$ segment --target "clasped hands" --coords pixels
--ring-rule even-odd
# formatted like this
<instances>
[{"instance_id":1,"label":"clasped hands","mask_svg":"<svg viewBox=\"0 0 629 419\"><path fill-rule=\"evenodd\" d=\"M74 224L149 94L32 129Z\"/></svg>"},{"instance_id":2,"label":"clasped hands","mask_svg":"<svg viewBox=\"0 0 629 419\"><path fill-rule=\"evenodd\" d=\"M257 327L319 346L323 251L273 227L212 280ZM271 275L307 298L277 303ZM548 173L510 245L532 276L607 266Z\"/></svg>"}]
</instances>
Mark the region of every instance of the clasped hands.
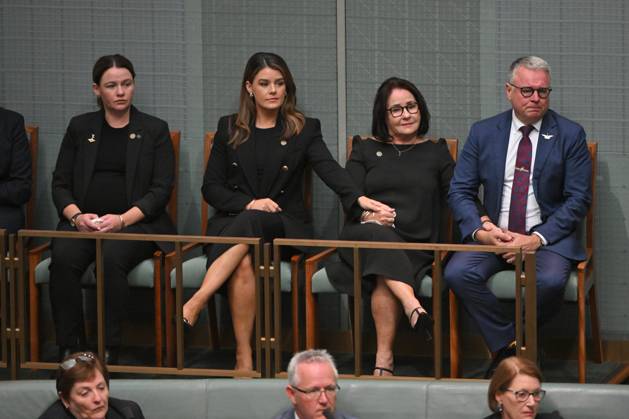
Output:
<instances>
[{"instance_id":1,"label":"clasped hands","mask_svg":"<svg viewBox=\"0 0 629 419\"><path fill-rule=\"evenodd\" d=\"M360 221L374 223L386 226L394 226L395 215L395 210L387 205L376 200L361 195L358 199L358 205L366 211L362 215L369 214L364 220L362 216ZM269 198L262 198L260 199L254 199L247 204L245 208L247 210L256 210L275 213L283 210L276 202Z\"/></svg>"},{"instance_id":2,"label":"clasped hands","mask_svg":"<svg viewBox=\"0 0 629 419\"><path fill-rule=\"evenodd\" d=\"M97 214L91 213L84 213L76 217L75 224L77 231L84 232L99 232L103 233L108 232L117 232L123 229L125 225L122 216L117 214L107 214L99 217Z\"/></svg>"},{"instance_id":3,"label":"clasped hands","mask_svg":"<svg viewBox=\"0 0 629 419\"><path fill-rule=\"evenodd\" d=\"M373 223L384 226L391 227L396 227L394 225L396 214L395 210L387 205L375 200L362 196L358 200L359 204L364 210L360 218L361 223Z\"/></svg>"},{"instance_id":4,"label":"clasped hands","mask_svg":"<svg viewBox=\"0 0 629 419\"><path fill-rule=\"evenodd\" d=\"M535 234L528 235L510 231L506 229L502 229L497 226L487 218L482 217L482 226L476 233L476 240L483 244L495 246L515 246L520 247L526 252L532 252L538 249L542 245L541 237ZM510 251L500 254L507 263L513 264L515 260L515 253Z\"/></svg>"}]
</instances>

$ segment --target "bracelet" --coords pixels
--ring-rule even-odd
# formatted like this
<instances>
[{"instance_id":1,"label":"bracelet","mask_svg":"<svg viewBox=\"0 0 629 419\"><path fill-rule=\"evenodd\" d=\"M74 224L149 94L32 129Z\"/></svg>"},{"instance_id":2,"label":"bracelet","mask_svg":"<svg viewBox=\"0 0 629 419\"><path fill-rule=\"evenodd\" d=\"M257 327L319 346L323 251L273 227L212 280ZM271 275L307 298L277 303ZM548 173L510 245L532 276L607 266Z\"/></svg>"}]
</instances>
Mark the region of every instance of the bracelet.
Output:
<instances>
[{"instance_id":1,"label":"bracelet","mask_svg":"<svg viewBox=\"0 0 629 419\"><path fill-rule=\"evenodd\" d=\"M82 212L79 211L73 215L72 216L69 221L71 226L74 227L76 227L76 221L77 221L79 216L82 215Z\"/></svg>"},{"instance_id":2,"label":"bracelet","mask_svg":"<svg viewBox=\"0 0 629 419\"><path fill-rule=\"evenodd\" d=\"M121 214L118 214L121 225L121 229L126 227L126 224Z\"/></svg>"}]
</instances>

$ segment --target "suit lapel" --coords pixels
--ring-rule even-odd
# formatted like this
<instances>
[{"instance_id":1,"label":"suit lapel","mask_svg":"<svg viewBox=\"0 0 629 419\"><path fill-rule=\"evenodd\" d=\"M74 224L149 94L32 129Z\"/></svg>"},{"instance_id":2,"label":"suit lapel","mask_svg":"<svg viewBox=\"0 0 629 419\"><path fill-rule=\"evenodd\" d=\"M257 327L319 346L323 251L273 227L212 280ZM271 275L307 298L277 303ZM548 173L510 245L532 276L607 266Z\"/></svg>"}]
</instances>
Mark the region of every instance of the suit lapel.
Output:
<instances>
[{"instance_id":1,"label":"suit lapel","mask_svg":"<svg viewBox=\"0 0 629 419\"><path fill-rule=\"evenodd\" d=\"M79 138L79 152L82 151L83 157L83 178L81 194L81 202L85 198L94 170L100 144L102 140L101 134L104 121L104 111L94 113L93 118L88 125L85 138Z\"/></svg>"},{"instance_id":2,"label":"suit lapel","mask_svg":"<svg viewBox=\"0 0 629 419\"><path fill-rule=\"evenodd\" d=\"M125 178L127 197L131 197L133 192L132 190L138 161L142 147L142 145L145 140L145 134L141 123L138 117L137 110L132 106L130 120L128 127L128 139L126 155L126 169Z\"/></svg>"},{"instance_id":3,"label":"suit lapel","mask_svg":"<svg viewBox=\"0 0 629 419\"><path fill-rule=\"evenodd\" d=\"M235 151L237 156L240 167L243 172L251 190L258 196L257 184L257 173L256 169L257 165L255 155L255 145L253 140L250 137L248 140L238 146ZM253 127L251 127L252 131L253 133Z\"/></svg>"},{"instance_id":4,"label":"suit lapel","mask_svg":"<svg viewBox=\"0 0 629 419\"><path fill-rule=\"evenodd\" d=\"M494 155L494 161L499 163L495 165L496 173L496 179L504 179L505 173L505 165L509 143L510 134L512 119L512 114L510 111L505 113L505 117L500 120L496 126L497 132L495 138L499 139L497 143L493 145ZM502 181L499 186L502 188ZM502 196L501 191L499 196Z\"/></svg>"},{"instance_id":5,"label":"suit lapel","mask_svg":"<svg viewBox=\"0 0 629 419\"><path fill-rule=\"evenodd\" d=\"M533 179L538 179L554 143L557 141L558 132L555 118L554 118L549 110L544 117L540 130L537 146L534 167Z\"/></svg>"}]
</instances>

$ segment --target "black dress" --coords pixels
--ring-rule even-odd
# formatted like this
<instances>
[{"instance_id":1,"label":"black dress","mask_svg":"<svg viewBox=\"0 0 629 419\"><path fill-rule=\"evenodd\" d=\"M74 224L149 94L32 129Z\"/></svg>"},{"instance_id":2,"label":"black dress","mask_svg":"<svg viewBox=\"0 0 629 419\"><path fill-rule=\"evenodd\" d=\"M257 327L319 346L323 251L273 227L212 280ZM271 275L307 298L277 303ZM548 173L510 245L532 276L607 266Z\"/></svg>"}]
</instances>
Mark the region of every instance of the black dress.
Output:
<instances>
[{"instance_id":1,"label":"black dress","mask_svg":"<svg viewBox=\"0 0 629 419\"><path fill-rule=\"evenodd\" d=\"M206 169L202 190L204 198L215 210L215 214L209 219L206 234L211 236L260 237L265 243L279 237L294 238L308 238L313 236L312 222L304 197L304 172L308 164L325 184L338 195L347 212L359 207L357 201L361 194L349 175L333 158L322 138L319 120L306 118L302 131L289 139L281 139L284 124L282 118L278 119L275 128L259 129L251 126L251 137L234 149L228 142L234 125L235 115L220 118L212 150ZM276 213L244 209L252 199L270 198L280 206L281 211ZM231 245L216 245L206 246L208 268ZM286 258L296 250L283 247L281 257Z\"/></svg>"},{"instance_id":2,"label":"black dress","mask_svg":"<svg viewBox=\"0 0 629 419\"><path fill-rule=\"evenodd\" d=\"M359 139L355 137L352 152L346 168L365 195L393 207L397 211L394 228L368 223L360 224L360 210L350 213L340 236L341 240L366 241L435 243L439 241L444 205L453 171L454 164L444 139L430 140L413 145L394 145L371 139ZM418 295L421 280L429 270L433 257L430 252L362 249L360 254L364 288L367 292L372 291L376 275L410 284ZM327 264L326 269L333 286L340 292L353 294L353 258L351 249L339 249L340 262Z\"/></svg>"}]
</instances>

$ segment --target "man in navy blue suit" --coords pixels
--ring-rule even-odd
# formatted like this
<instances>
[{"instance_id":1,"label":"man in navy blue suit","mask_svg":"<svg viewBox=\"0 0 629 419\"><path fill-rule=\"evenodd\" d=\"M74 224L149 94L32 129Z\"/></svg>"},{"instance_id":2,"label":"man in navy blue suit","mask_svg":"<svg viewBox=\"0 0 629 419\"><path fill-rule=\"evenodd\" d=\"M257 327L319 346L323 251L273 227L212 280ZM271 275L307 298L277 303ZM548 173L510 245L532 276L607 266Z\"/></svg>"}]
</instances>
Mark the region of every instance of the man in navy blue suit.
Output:
<instances>
[{"instance_id":1,"label":"man in navy blue suit","mask_svg":"<svg viewBox=\"0 0 629 419\"><path fill-rule=\"evenodd\" d=\"M473 124L456 167L448 199L464 240L482 244L519 246L528 251L536 251L537 296L538 318L541 325L557 313L562 301L564 288L574 262L585 259L585 251L577 236L577 227L585 215L591 201L591 162L583 127L548 109L551 90L550 66L540 57L529 56L518 59L511 64L504 92L513 109ZM502 359L515 354L514 324L502 311L496 297L487 287L487 280L498 271L513 268L514 253L498 255L487 252L461 252L453 255L445 270L444 278L479 327L485 341L494 355L487 378ZM481 218L474 200L483 186L483 204L487 214Z\"/></svg>"}]
</instances>

